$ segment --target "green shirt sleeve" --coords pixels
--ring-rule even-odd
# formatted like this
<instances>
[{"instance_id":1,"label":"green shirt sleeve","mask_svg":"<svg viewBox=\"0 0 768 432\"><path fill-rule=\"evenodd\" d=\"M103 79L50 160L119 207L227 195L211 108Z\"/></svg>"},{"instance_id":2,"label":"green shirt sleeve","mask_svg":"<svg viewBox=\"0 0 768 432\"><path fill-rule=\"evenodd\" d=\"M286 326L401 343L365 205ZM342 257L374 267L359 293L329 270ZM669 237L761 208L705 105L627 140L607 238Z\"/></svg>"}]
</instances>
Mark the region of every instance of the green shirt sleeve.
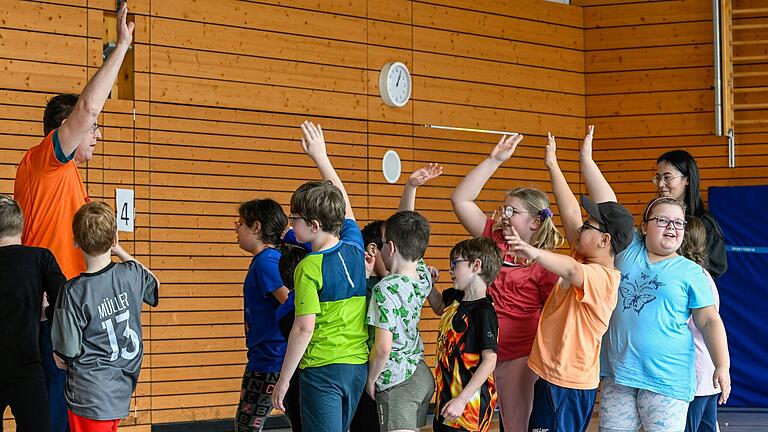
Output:
<instances>
[{"instance_id":1,"label":"green shirt sleeve","mask_svg":"<svg viewBox=\"0 0 768 432\"><path fill-rule=\"evenodd\" d=\"M296 269L294 275L295 293L295 316L315 314L321 313L319 297L319 291L322 287L322 254L306 256L299 264Z\"/></svg>"}]
</instances>

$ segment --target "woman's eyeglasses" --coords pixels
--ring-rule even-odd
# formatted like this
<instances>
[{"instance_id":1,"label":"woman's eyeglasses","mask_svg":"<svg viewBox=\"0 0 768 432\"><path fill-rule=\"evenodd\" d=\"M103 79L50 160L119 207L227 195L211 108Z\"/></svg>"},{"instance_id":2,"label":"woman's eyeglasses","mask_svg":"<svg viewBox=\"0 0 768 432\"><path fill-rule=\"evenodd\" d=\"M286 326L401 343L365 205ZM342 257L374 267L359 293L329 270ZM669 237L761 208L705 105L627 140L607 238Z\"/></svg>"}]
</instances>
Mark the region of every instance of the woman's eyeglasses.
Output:
<instances>
[{"instance_id":1,"label":"woman's eyeglasses","mask_svg":"<svg viewBox=\"0 0 768 432\"><path fill-rule=\"evenodd\" d=\"M652 179L653 184L658 187L662 184L667 185L671 184L672 180L679 178L684 177L683 175L679 175L675 176L675 175L666 174L662 176L656 174Z\"/></svg>"}]
</instances>

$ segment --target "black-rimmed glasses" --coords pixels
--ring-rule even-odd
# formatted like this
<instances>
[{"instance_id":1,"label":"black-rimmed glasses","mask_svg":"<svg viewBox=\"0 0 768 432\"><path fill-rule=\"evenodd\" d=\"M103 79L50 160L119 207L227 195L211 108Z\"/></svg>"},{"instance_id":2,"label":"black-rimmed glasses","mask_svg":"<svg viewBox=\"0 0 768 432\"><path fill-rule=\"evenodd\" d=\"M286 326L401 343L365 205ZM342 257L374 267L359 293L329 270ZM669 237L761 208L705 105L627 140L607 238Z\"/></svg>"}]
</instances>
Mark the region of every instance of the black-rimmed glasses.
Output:
<instances>
[{"instance_id":1,"label":"black-rimmed glasses","mask_svg":"<svg viewBox=\"0 0 768 432\"><path fill-rule=\"evenodd\" d=\"M683 230L687 224L687 221L680 219L670 219L666 217L655 217L645 220L647 222L655 219L657 227L666 229L671 225L678 230Z\"/></svg>"}]
</instances>

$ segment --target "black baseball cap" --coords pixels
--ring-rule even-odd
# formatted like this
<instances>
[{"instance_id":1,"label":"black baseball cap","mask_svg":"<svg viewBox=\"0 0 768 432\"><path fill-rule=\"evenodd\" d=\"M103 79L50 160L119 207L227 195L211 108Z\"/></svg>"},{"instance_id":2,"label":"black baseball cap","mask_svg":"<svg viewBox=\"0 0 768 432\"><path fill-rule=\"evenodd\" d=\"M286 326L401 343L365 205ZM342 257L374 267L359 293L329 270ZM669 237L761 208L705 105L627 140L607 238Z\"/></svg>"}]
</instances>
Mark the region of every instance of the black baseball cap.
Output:
<instances>
[{"instance_id":1,"label":"black baseball cap","mask_svg":"<svg viewBox=\"0 0 768 432\"><path fill-rule=\"evenodd\" d=\"M619 254L631 243L634 230L634 219L631 213L623 206L616 202L610 201L596 203L587 196L582 194L581 199L581 203L588 215L595 219L601 224L601 228L611 236L611 243L615 254Z\"/></svg>"}]
</instances>

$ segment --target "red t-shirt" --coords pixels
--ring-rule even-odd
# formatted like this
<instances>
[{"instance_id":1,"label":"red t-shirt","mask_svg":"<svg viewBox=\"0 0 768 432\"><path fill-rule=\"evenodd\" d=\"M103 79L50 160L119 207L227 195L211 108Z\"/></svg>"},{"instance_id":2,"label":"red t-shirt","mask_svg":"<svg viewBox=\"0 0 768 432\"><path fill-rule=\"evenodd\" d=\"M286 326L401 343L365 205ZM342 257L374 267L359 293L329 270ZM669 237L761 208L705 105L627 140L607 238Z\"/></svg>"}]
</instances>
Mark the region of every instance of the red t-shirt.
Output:
<instances>
[{"instance_id":1,"label":"red t-shirt","mask_svg":"<svg viewBox=\"0 0 768 432\"><path fill-rule=\"evenodd\" d=\"M492 296L498 317L499 327L498 360L503 361L512 360L530 355L542 309L559 278L558 276L537 264L527 267L502 265L498 276L488 288L488 292ZM504 256L508 248L501 229L493 230L494 220L488 218L482 235L494 240Z\"/></svg>"},{"instance_id":2,"label":"red t-shirt","mask_svg":"<svg viewBox=\"0 0 768 432\"><path fill-rule=\"evenodd\" d=\"M73 241L72 220L74 215L89 199L77 167L73 161L62 163L56 158L54 150L54 136L55 130L43 139L40 144L29 149L21 160L17 170L14 187L14 197L21 207L24 217L24 226L21 243L28 246L44 247L52 251L67 279L71 279L85 270L85 263L81 251L75 247Z\"/></svg>"}]
</instances>

